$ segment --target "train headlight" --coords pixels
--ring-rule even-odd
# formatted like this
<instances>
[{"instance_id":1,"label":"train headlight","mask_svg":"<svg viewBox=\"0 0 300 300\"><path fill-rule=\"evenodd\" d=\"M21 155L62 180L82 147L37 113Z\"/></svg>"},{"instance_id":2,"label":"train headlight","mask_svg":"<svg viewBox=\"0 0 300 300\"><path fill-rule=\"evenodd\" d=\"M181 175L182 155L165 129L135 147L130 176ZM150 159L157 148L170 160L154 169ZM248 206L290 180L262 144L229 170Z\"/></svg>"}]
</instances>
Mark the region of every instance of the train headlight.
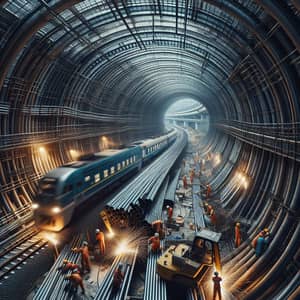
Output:
<instances>
[{"instance_id":1,"label":"train headlight","mask_svg":"<svg viewBox=\"0 0 300 300\"><path fill-rule=\"evenodd\" d=\"M52 212L56 214L60 212L61 210L61 208L59 207L53 207L52 210Z\"/></svg>"},{"instance_id":2,"label":"train headlight","mask_svg":"<svg viewBox=\"0 0 300 300\"><path fill-rule=\"evenodd\" d=\"M39 204L35 203L32 204L32 209L35 210L38 208L39 208Z\"/></svg>"}]
</instances>

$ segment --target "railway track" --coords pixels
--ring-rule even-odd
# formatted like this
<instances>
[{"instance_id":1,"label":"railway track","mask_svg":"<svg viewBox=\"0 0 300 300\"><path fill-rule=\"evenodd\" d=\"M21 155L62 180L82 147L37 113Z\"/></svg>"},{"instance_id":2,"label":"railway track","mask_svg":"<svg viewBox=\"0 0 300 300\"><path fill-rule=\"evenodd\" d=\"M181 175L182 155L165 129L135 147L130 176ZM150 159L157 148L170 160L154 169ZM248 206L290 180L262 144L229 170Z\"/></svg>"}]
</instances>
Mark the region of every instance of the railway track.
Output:
<instances>
[{"instance_id":1,"label":"railway track","mask_svg":"<svg viewBox=\"0 0 300 300\"><path fill-rule=\"evenodd\" d=\"M16 269L20 269L22 264L26 264L28 259L32 258L40 250L46 246L48 242L42 235L39 231L32 229L24 235L8 245L6 248L2 248L0 252L0 282L5 279L6 279L15 272Z\"/></svg>"}]
</instances>

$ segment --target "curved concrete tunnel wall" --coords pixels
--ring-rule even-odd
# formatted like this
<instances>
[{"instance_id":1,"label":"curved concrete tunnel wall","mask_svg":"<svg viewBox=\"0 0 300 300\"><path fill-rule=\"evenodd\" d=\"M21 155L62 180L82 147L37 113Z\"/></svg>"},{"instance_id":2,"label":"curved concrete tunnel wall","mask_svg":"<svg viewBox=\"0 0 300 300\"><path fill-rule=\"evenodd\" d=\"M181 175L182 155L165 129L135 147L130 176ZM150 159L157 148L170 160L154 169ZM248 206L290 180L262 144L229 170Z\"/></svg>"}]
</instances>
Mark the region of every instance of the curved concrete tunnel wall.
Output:
<instances>
[{"instance_id":1,"label":"curved concrete tunnel wall","mask_svg":"<svg viewBox=\"0 0 300 300\"><path fill-rule=\"evenodd\" d=\"M228 284L233 292L247 299L265 299L276 296L285 297L294 290L288 283L299 270L299 187L299 127L300 113L299 70L300 58L299 5L297 1L226 1L216 0L194 1L93 1L24 1L25 6L17 8L13 1L1 0L1 9L0 101L1 139L1 209L7 213L30 202L35 193L37 179L46 171L72 159L69 149L75 149L82 152L98 151L101 135L110 136L114 143L131 140L142 136L162 132L164 113L174 100L182 96L199 100L208 110L212 126L203 151L222 152L222 161L212 178L213 189L221 193L223 206L231 209L234 217L247 219L252 225L248 232L250 241L260 228L270 227L272 240L265 254L257 260L247 241L230 256L226 258L225 270ZM244 191L235 189L233 181L237 170L246 174L250 181L249 188ZM48 148L46 159L37 148L42 145Z\"/></svg>"}]
</instances>

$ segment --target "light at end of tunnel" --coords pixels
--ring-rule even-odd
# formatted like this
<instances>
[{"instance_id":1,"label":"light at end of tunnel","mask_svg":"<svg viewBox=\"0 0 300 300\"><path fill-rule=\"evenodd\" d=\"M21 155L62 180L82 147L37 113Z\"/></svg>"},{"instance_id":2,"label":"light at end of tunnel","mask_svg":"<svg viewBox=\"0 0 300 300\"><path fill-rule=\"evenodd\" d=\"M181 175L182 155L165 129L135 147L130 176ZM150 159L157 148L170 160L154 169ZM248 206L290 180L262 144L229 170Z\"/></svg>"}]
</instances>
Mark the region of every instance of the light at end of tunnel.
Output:
<instances>
[{"instance_id":1,"label":"light at end of tunnel","mask_svg":"<svg viewBox=\"0 0 300 300\"><path fill-rule=\"evenodd\" d=\"M107 141L107 137L106 136L102 136L102 140L105 141Z\"/></svg>"},{"instance_id":2,"label":"light at end of tunnel","mask_svg":"<svg viewBox=\"0 0 300 300\"><path fill-rule=\"evenodd\" d=\"M56 214L60 212L61 210L61 208L56 206L52 208L51 211Z\"/></svg>"},{"instance_id":3,"label":"light at end of tunnel","mask_svg":"<svg viewBox=\"0 0 300 300\"><path fill-rule=\"evenodd\" d=\"M39 204L35 203L32 204L32 209L35 210L39 208Z\"/></svg>"}]
</instances>

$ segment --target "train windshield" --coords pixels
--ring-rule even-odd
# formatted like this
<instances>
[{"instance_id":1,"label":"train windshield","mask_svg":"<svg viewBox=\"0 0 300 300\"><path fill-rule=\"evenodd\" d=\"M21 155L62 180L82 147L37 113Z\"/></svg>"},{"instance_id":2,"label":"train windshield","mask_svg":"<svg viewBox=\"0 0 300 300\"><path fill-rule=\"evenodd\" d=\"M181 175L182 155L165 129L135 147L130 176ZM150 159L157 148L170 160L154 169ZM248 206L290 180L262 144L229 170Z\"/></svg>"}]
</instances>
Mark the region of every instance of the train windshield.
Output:
<instances>
[{"instance_id":1,"label":"train windshield","mask_svg":"<svg viewBox=\"0 0 300 300\"><path fill-rule=\"evenodd\" d=\"M41 193L45 193L51 195L55 195L56 193L57 179L53 178L45 177L39 183L40 194Z\"/></svg>"}]
</instances>

